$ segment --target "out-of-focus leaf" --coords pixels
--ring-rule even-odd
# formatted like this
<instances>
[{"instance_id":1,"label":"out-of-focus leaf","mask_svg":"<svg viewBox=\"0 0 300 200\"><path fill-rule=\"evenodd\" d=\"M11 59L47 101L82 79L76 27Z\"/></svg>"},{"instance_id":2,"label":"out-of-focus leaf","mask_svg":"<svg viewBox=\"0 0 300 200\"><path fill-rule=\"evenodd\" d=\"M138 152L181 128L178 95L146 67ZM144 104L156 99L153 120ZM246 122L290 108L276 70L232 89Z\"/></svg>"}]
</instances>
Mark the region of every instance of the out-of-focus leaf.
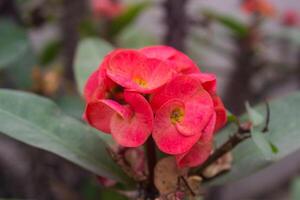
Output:
<instances>
[{"instance_id":1,"label":"out-of-focus leaf","mask_svg":"<svg viewBox=\"0 0 300 200\"><path fill-rule=\"evenodd\" d=\"M159 44L158 40L154 36L139 29L134 26L130 25L123 31L118 35L117 39L119 46L123 47L124 48L141 48L147 46L158 44Z\"/></svg>"},{"instance_id":2,"label":"out-of-focus leaf","mask_svg":"<svg viewBox=\"0 0 300 200\"><path fill-rule=\"evenodd\" d=\"M119 193L117 193L117 192L110 189L106 189L101 191L101 197L100 195L99 199L108 200L129 200L128 198L124 196Z\"/></svg>"},{"instance_id":3,"label":"out-of-focus leaf","mask_svg":"<svg viewBox=\"0 0 300 200\"><path fill-rule=\"evenodd\" d=\"M27 89L31 88L33 84L32 73L33 69L35 66L37 62L36 63L36 58L31 49L28 49L20 58L13 63L12 63L10 67L4 69L5 74L7 79L13 83L10 84L19 89Z\"/></svg>"},{"instance_id":4,"label":"out-of-focus leaf","mask_svg":"<svg viewBox=\"0 0 300 200\"><path fill-rule=\"evenodd\" d=\"M29 39L27 36L25 29L20 26L9 20L0 20L0 68L5 68L4 70L6 82L9 82L9 85L22 89L29 89L32 85L32 78L31 73L33 68L36 63L36 58L31 47Z\"/></svg>"},{"instance_id":5,"label":"out-of-focus leaf","mask_svg":"<svg viewBox=\"0 0 300 200\"><path fill-rule=\"evenodd\" d=\"M84 86L88 78L94 70L95 71L99 66L99 65L103 59L109 52L113 50L113 47L107 42L103 40L95 38L88 38L81 41L80 42L76 52L75 61L74 68L75 66L74 72L75 70L75 80L76 78L79 93L82 94Z\"/></svg>"},{"instance_id":6,"label":"out-of-focus leaf","mask_svg":"<svg viewBox=\"0 0 300 200\"><path fill-rule=\"evenodd\" d=\"M256 172L278 160L300 149L300 120L299 116L300 110L300 93L296 93L278 100L272 101L270 103L270 117L269 132L265 133L266 139L278 147L279 151L278 153L273 155L272 161L267 161L251 139L249 139L238 145L233 151L233 165L230 171L222 176L216 178L211 184L219 184L239 179ZM222 130L216 137L217 146L219 146L225 142L228 138L228 136L236 131L236 125L231 125ZM264 104L254 108L261 113L265 113L265 106ZM242 118L246 119L246 114Z\"/></svg>"},{"instance_id":7,"label":"out-of-focus leaf","mask_svg":"<svg viewBox=\"0 0 300 200\"><path fill-rule=\"evenodd\" d=\"M264 117L254 109L250 106L249 102L246 102L246 109L249 116L250 120L253 124L255 126L257 126L263 123L264 121Z\"/></svg>"},{"instance_id":8,"label":"out-of-focus leaf","mask_svg":"<svg viewBox=\"0 0 300 200\"><path fill-rule=\"evenodd\" d=\"M237 123L238 121L238 120L237 116L231 113L230 111L226 110L227 114L227 122L230 123Z\"/></svg>"},{"instance_id":9,"label":"out-of-focus leaf","mask_svg":"<svg viewBox=\"0 0 300 200\"><path fill-rule=\"evenodd\" d=\"M84 101L79 96L75 95L65 95L59 98L55 101L62 110L63 111L67 114L76 118L81 119L84 111Z\"/></svg>"},{"instance_id":10,"label":"out-of-focus leaf","mask_svg":"<svg viewBox=\"0 0 300 200\"><path fill-rule=\"evenodd\" d=\"M216 13L212 11L205 11L203 14L211 19L212 19L218 22L225 27L231 31L232 31L233 34L240 38L245 37L248 33L249 29L248 29L247 25L240 21L238 19L228 15L224 15Z\"/></svg>"},{"instance_id":11,"label":"out-of-focus leaf","mask_svg":"<svg viewBox=\"0 0 300 200\"><path fill-rule=\"evenodd\" d=\"M290 200L299 200L300 198L300 177L296 177L292 182L291 187Z\"/></svg>"},{"instance_id":12,"label":"out-of-focus leaf","mask_svg":"<svg viewBox=\"0 0 300 200\"><path fill-rule=\"evenodd\" d=\"M140 13L148 7L149 3L147 2L140 2L142 3L138 3L129 7L119 16L114 19L113 20L110 25L108 32L109 36L112 37L116 36L118 34L122 31L138 17Z\"/></svg>"},{"instance_id":13,"label":"out-of-focus leaf","mask_svg":"<svg viewBox=\"0 0 300 200\"><path fill-rule=\"evenodd\" d=\"M83 195L83 199L88 200L99 200L100 194L101 196L101 191L100 184L94 181L90 181L90 180L82 184L81 185L81 192Z\"/></svg>"},{"instance_id":14,"label":"out-of-focus leaf","mask_svg":"<svg viewBox=\"0 0 300 200\"><path fill-rule=\"evenodd\" d=\"M271 39L284 40L288 41L295 45L300 45L300 31L299 27L283 27L282 30L278 31L269 32L267 36L268 37Z\"/></svg>"},{"instance_id":15,"label":"out-of-focus leaf","mask_svg":"<svg viewBox=\"0 0 300 200\"><path fill-rule=\"evenodd\" d=\"M56 58L59 53L62 46L62 45L61 41L51 41L53 42L49 42L43 50L41 54L39 60L40 58L40 63L43 65L48 64Z\"/></svg>"},{"instance_id":16,"label":"out-of-focus leaf","mask_svg":"<svg viewBox=\"0 0 300 200\"><path fill-rule=\"evenodd\" d=\"M270 144L262 133L256 130L252 130L254 131L251 131L251 136L254 143L264 156L266 160L272 160L272 149L270 145Z\"/></svg>"},{"instance_id":17,"label":"out-of-focus leaf","mask_svg":"<svg viewBox=\"0 0 300 200\"><path fill-rule=\"evenodd\" d=\"M13 63L17 61L28 51L29 43L25 30L21 27L20 27L13 22L9 20L0 20L0 68L2 68L12 66Z\"/></svg>"},{"instance_id":18,"label":"out-of-focus leaf","mask_svg":"<svg viewBox=\"0 0 300 200\"><path fill-rule=\"evenodd\" d=\"M96 174L125 182L129 181L128 177L124 174L107 153L106 149L107 145L102 138L103 134L90 127L85 125L81 122L70 117L62 113L60 109L52 102L44 98L27 93L10 90L0 89L0 132L27 144L56 154Z\"/></svg>"},{"instance_id":19,"label":"out-of-focus leaf","mask_svg":"<svg viewBox=\"0 0 300 200\"><path fill-rule=\"evenodd\" d=\"M279 152L279 151L278 147L271 142L269 142L269 144L273 153L275 154Z\"/></svg>"}]
</instances>

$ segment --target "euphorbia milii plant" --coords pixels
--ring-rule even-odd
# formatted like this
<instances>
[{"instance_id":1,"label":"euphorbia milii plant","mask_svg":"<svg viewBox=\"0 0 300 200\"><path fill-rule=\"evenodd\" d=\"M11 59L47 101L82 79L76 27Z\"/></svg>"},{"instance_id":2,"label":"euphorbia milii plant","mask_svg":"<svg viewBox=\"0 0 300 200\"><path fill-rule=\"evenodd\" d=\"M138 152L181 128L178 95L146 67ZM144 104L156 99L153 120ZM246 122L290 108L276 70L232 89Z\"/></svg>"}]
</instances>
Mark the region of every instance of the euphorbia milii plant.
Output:
<instances>
[{"instance_id":1,"label":"euphorbia milii plant","mask_svg":"<svg viewBox=\"0 0 300 200\"><path fill-rule=\"evenodd\" d=\"M106 56L96 71L91 74L86 84L84 92L86 103L86 109L84 115L85 120L92 126L105 133L111 134L116 144L125 147L136 148L153 139L157 149L166 154L174 156L178 168L194 167L202 164L209 156L213 150L213 134L226 123L226 112L222 102L216 93L216 79L215 75L201 72L198 66L187 56L171 47L163 46L153 46L140 49L118 49L111 52Z\"/></svg>"}]
</instances>

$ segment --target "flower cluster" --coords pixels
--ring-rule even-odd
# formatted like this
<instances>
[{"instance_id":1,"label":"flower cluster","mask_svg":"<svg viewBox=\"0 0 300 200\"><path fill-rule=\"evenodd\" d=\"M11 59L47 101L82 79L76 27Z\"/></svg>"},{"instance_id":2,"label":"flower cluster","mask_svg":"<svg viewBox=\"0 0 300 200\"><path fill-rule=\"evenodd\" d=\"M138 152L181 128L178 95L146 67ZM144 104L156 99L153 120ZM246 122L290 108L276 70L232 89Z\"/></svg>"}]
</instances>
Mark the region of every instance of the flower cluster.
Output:
<instances>
[{"instance_id":1,"label":"flower cluster","mask_svg":"<svg viewBox=\"0 0 300 200\"><path fill-rule=\"evenodd\" d=\"M213 134L226 123L226 112L222 102L216 94L216 77L212 74L202 73L194 62L184 54L170 47L164 46L153 46L137 50L123 49L117 49L106 56L100 66L89 78L85 86L84 95L87 103L84 117L89 124L102 131L110 134L119 145L126 147L137 147L143 144L149 137L153 137L156 144L161 151L175 156L179 167L194 167L205 161L212 151L212 144Z\"/></svg>"},{"instance_id":2,"label":"flower cluster","mask_svg":"<svg viewBox=\"0 0 300 200\"><path fill-rule=\"evenodd\" d=\"M119 16L123 10L123 6L119 1L113 0L90 0L90 3L93 14L98 17L104 17L110 19Z\"/></svg>"},{"instance_id":3,"label":"flower cluster","mask_svg":"<svg viewBox=\"0 0 300 200\"><path fill-rule=\"evenodd\" d=\"M276 13L275 7L274 7L272 3L271 3L267 0L243 0L242 6L242 10L243 10L248 13L253 14L258 14L263 16L270 17L274 16Z\"/></svg>"},{"instance_id":4,"label":"flower cluster","mask_svg":"<svg viewBox=\"0 0 300 200\"><path fill-rule=\"evenodd\" d=\"M300 19L299 13L295 10L286 10L283 14L282 19L282 23L284 26L291 27L295 27L299 25Z\"/></svg>"}]
</instances>

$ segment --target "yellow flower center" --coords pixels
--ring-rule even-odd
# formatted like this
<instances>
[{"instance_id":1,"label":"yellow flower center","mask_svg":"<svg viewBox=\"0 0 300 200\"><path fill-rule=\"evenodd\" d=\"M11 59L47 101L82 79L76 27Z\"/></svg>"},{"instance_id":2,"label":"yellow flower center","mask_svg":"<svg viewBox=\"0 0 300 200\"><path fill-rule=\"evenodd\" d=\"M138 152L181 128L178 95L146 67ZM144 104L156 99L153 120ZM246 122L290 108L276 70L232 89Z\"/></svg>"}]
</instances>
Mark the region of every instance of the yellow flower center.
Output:
<instances>
[{"instance_id":1,"label":"yellow flower center","mask_svg":"<svg viewBox=\"0 0 300 200\"><path fill-rule=\"evenodd\" d=\"M184 116L184 112L183 109L179 108L175 108L172 112L170 118L172 123L174 124L178 122L181 122Z\"/></svg>"},{"instance_id":2,"label":"yellow flower center","mask_svg":"<svg viewBox=\"0 0 300 200\"><path fill-rule=\"evenodd\" d=\"M142 87L146 87L147 83L143 78L139 77L135 77L133 80L134 82L138 84L138 85Z\"/></svg>"}]
</instances>

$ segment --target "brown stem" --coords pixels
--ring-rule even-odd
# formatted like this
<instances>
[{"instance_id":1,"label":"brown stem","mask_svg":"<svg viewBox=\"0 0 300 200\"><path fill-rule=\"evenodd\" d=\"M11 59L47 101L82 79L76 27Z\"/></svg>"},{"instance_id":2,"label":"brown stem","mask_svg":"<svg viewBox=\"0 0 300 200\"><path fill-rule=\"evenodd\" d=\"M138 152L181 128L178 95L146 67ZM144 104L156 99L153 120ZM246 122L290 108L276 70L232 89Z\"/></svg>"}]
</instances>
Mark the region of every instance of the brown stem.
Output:
<instances>
[{"instance_id":1,"label":"brown stem","mask_svg":"<svg viewBox=\"0 0 300 200\"><path fill-rule=\"evenodd\" d=\"M195 196L196 195L192 188L190 186L187 180L182 176L180 176L179 179L179 181L182 180L186 188L188 189L192 196Z\"/></svg>"},{"instance_id":2,"label":"brown stem","mask_svg":"<svg viewBox=\"0 0 300 200\"><path fill-rule=\"evenodd\" d=\"M269 131L270 116L270 106L268 102L266 101L265 100L266 108L266 112L267 110L266 115L266 120L265 125L262 131L263 133L264 131L264 133Z\"/></svg>"},{"instance_id":3,"label":"brown stem","mask_svg":"<svg viewBox=\"0 0 300 200\"><path fill-rule=\"evenodd\" d=\"M22 19L21 20L21 15L19 11L16 3L15 0L3 0L1 1L0 2L0 16L9 17L13 19L16 22L20 24L24 25L24 23Z\"/></svg>"},{"instance_id":4,"label":"brown stem","mask_svg":"<svg viewBox=\"0 0 300 200\"><path fill-rule=\"evenodd\" d=\"M228 109L235 114L241 114L244 110L244 102L247 100L252 102L257 99L255 97L255 92L251 85L251 81L253 77L257 72L257 64L261 59L256 53L258 46L261 40L261 36L259 31L259 27L261 19L258 17L254 16L252 24L249 28L249 32L245 37L241 37L235 38L235 43L238 49L234 62L235 67L229 81L225 88L225 95L224 102Z\"/></svg>"},{"instance_id":5,"label":"brown stem","mask_svg":"<svg viewBox=\"0 0 300 200\"><path fill-rule=\"evenodd\" d=\"M62 9L63 9L60 27L61 29L62 34L63 50L63 62L65 69L65 78L70 81L74 81L73 67L73 63L76 49L78 41L80 36L78 31L81 21L85 15L87 10L86 4L86 0L63 0L62 3Z\"/></svg>"},{"instance_id":6,"label":"brown stem","mask_svg":"<svg viewBox=\"0 0 300 200\"><path fill-rule=\"evenodd\" d=\"M194 174L199 174L201 175L204 170L209 166L219 159L221 157L227 153L232 150L240 143L250 137L250 128L246 128L240 127L238 131L233 135L220 147L203 163L200 167L193 171Z\"/></svg>"},{"instance_id":7,"label":"brown stem","mask_svg":"<svg viewBox=\"0 0 300 200\"><path fill-rule=\"evenodd\" d=\"M148 198L153 199L156 197L157 193L157 191L154 184L154 168L156 164L157 160L155 146L155 145L153 140L151 136L147 141L146 144L146 151L148 168L149 174L148 178L147 193Z\"/></svg>"},{"instance_id":8,"label":"brown stem","mask_svg":"<svg viewBox=\"0 0 300 200\"><path fill-rule=\"evenodd\" d=\"M184 51L185 44L184 46L186 35L187 37L189 22L188 15L186 11L186 6L189 0L165 0L164 6L165 10L165 20L167 27L167 31L164 39L166 44L175 48L179 50Z\"/></svg>"}]
</instances>

